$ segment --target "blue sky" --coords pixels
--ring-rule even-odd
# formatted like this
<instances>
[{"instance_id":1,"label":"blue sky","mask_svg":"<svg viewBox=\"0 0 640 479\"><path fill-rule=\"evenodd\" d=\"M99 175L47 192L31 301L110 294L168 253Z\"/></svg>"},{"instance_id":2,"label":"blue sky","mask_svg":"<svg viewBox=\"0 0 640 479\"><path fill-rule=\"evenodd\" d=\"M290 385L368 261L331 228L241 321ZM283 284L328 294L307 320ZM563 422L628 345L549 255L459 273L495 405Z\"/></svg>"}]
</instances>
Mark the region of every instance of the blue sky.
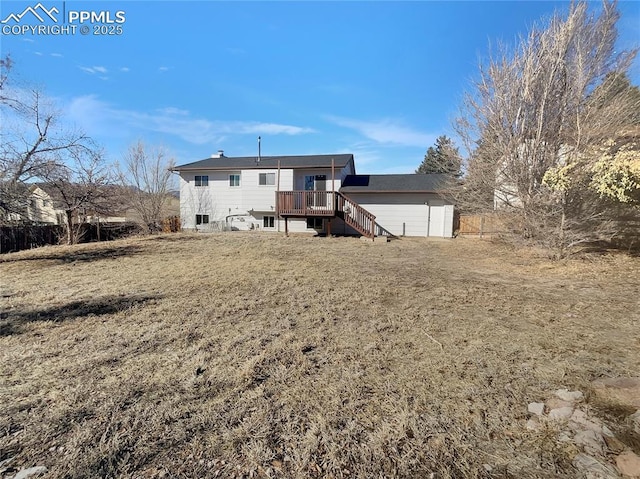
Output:
<instances>
[{"instance_id":1,"label":"blue sky","mask_svg":"<svg viewBox=\"0 0 640 479\"><path fill-rule=\"evenodd\" d=\"M0 48L2 55L10 53L15 62L14 79L43 87L56 101L66 121L78 125L103 146L110 161L117 161L130 144L140 139L151 145L163 145L180 164L202 159L222 148L228 156L257 155L257 136L262 136L262 155L354 153L358 173L412 173L439 134L453 135L451 124L461 98L478 69L478 61L488 54L491 43L513 42L535 22L559 9L567 9L568 2L431 2L332 2L88 1L41 1L44 7L66 13L73 11L108 12L112 20L118 11L124 12L124 24L104 24L108 29L117 25L123 29L118 35L62 35L2 34ZM620 49L640 45L640 2L620 2ZM1 1L0 19L38 3ZM632 82L640 85L640 61L636 60L631 71ZM22 23L40 23L25 16Z\"/></svg>"}]
</instances>

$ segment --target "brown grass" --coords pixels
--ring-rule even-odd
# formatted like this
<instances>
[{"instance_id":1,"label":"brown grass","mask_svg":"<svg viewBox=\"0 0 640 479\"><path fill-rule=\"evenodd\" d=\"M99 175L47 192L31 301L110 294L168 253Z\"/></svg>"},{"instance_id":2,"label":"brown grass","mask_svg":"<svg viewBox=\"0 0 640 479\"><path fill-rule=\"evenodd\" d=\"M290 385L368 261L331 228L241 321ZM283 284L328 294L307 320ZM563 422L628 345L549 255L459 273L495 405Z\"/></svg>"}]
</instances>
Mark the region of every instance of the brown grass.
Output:
<instances>
[{"instance_id":1,"label":"brown grass","mask_svg":"<svg viewBox=\"0 0 640 479\"><path fill-rule=\"evenodd\" d=\"M72 247L49 247L0 257L0 463L6 474L23 467L47 465L51 477L191 477L384 478L579 477L570 464L574 450L555 441L554 431L526 431L527 403L548 397L550 391L563 387L587 390L588 382L600 376L636 375L640 369L639 258L611 255L553 262L486 241L463 239L444 241L404 239L385 244L346 238L325 239L267 234L234 233L215 235L169 235Z\"/></svg>"}]
</instances>

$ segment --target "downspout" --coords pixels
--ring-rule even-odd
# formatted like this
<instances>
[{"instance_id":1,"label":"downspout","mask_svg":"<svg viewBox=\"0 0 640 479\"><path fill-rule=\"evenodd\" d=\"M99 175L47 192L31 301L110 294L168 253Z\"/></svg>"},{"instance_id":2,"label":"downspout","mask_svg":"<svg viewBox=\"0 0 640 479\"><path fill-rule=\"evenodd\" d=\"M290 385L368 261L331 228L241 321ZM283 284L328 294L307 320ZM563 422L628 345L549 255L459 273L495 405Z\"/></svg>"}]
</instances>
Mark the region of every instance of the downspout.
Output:
<instances>
[{"instance_id":1,"label":"downspout","mask_svg":"<svg viewBox=\"0 0 640 479\"><path fill-rule=\"evenodd\" d=\"M428 201L424 204L426 204L428 209L427 212L427 235L425 236L429 237L430 235L430 206Z\"/></svg>"},{"instance_id":2,"label":"downspout","mask_svg":"<svg viewBox=\"0 0 640 479\"><path fill-rule=\"evenodd\" d=\"M280 186L280 182L281 166L280 159L278 160L277 179L276 200L275 199L276 207L276 208L277 231L280 232L280 221L279 208L279 204L280 196L279 198Z\"/></svg>"}]
</instances>

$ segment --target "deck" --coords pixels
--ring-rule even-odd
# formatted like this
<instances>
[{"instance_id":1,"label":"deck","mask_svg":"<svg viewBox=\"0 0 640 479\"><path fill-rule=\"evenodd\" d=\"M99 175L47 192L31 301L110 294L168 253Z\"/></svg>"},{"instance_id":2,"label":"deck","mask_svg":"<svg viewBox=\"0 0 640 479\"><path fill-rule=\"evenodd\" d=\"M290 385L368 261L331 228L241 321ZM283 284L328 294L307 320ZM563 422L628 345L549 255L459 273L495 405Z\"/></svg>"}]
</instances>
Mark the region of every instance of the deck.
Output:
<instances>
[{"instance_id":1,"label":"deck","mask_svg":"<svg viewBox=\"0 0 640 479\"><path fill-rule=\"evenodd\" d=\"M287 219L291 217L301 218L318 217L330 219L340 217L343 221L366 237L374 239L376 229L375 216L362 207L357 203L341 193L332 191L278 191L276 201L277 206L276 210L277 214L285 219L285 231L288 232Z\"/></svg>"}]
</instances>

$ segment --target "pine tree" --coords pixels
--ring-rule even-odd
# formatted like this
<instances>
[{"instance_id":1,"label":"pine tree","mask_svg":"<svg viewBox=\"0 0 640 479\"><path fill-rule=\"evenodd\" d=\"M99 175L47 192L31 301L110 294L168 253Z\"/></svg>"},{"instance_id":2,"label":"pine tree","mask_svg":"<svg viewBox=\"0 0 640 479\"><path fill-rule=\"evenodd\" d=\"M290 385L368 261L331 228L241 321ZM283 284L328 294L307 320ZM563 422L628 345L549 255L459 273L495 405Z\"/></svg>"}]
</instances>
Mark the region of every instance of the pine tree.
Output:
<instances>
[{"instance_id":1,"label":"pine tree","mask_svg":"<svg viewBox=\"0 0 640 479\"><path fill-rule=\"evenodd\" d=\"M458 149L450 138L444 135L437 138L434 146L429 147L423 161L416 171L417 174L446 174L456 178L461 176L461 158Z\"/></svg>"}]
</instances>

